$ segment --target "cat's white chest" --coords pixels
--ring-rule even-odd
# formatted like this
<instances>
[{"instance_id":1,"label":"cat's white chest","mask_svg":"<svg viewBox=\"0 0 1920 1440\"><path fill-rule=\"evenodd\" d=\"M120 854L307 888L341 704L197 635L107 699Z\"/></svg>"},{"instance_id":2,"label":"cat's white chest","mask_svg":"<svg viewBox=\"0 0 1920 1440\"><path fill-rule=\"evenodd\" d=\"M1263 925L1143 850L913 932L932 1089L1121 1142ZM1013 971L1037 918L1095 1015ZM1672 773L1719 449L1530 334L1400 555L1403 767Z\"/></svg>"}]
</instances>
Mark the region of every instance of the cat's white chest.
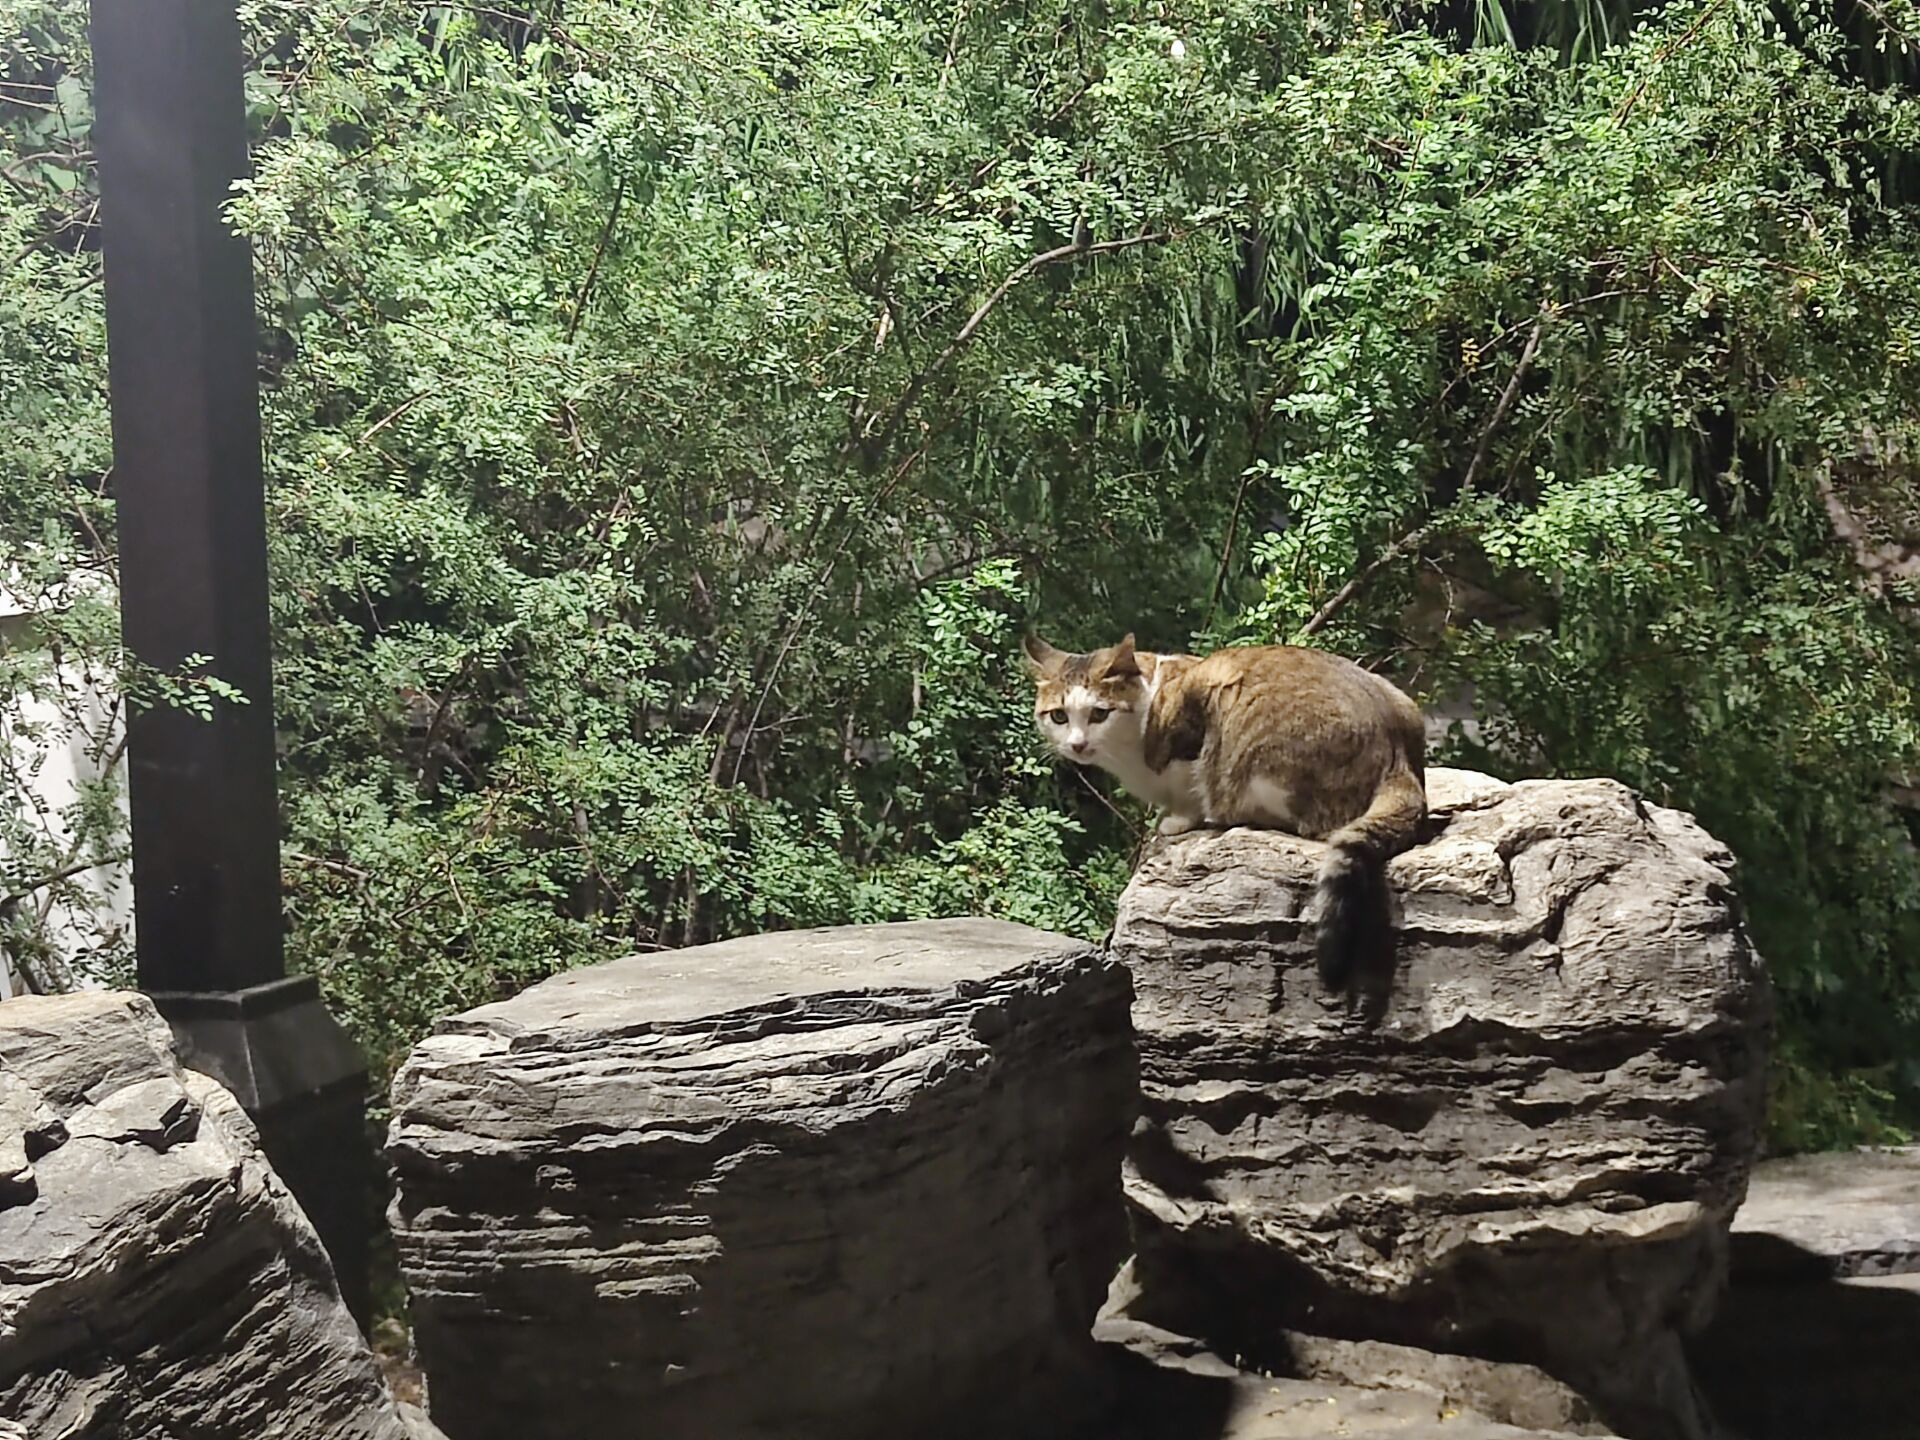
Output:
<instances>
[{"instance_id":1,"label":"cat's white chest","mask_svg":"<svg viewBox=\"0 0 1920 1440\"><path fill-rule=\"evenodd\" d=\"M1111 773L1127 791L1151 805L1197 817L1199 810L1198 792L1195 761L1174 759L1160 772L1151 771L1138 751L1103 757L1099 763Z\"/></svg>"}]
</instances>

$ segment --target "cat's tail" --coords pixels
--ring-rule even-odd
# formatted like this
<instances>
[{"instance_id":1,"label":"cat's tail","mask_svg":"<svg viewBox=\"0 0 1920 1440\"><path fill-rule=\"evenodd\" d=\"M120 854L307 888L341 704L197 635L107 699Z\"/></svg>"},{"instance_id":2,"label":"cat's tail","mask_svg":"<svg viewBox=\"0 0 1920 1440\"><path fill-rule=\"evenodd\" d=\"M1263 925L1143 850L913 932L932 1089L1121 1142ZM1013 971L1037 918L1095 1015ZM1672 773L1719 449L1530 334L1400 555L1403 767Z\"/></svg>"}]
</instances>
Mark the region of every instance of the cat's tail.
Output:
<instances>
[{"instance_id":1,"label":"cat's tail","mask_svg":"<svg viewBox=\"0 0 1920 1440\"><path fill-rule=\"evenodd\" d=\"M1322 983L1334 990L1346 988L1371 927L1384 932L1384 868L1387 861L1416 842L1427 811L1422 776L1404 764L1385 777L1367 812L1327 838L1327 852L1317 878L1317 964Z\"/></svg>"}]
</instances>

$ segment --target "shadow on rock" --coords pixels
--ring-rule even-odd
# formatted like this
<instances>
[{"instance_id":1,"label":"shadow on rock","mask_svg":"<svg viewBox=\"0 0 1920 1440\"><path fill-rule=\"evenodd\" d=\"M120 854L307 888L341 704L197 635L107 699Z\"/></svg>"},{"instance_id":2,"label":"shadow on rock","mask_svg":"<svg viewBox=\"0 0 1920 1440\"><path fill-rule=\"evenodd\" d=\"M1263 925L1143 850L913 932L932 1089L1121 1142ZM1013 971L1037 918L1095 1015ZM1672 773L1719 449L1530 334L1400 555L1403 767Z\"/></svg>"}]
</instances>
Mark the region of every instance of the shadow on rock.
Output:
<instances>
[{"instance_id":1,"label":"shadow on rock","mask_svg":"<svg viewBox=\"0 0 1920 1440\"><path fill-rule=\"evenodd\" d=\"M1920 1435L1920 1274L1835 1279L1824 1276L1825 1260L1774 1240L1765 1275L1733 1285L1712 1324L1688 1346L1696 1379L1720 1421L1738 1440L1916 1440Z\"/></svg>"},{"instance_id":2,"label":"shadow on rock","mask_svg":"<svg viewBox=\"0 0 1920 1440\"><path fill-rule=\"evenodd\" d=\"M1110 1440L1219 1440L1226 1435L1237 1399L1235 1374L1223 1366L1216 1369L1195 1362L1192 1369L1157 1363L1145 1356L1117 1345L1109 1346L1116 1377L1116 1406Z\"/></svg>"}]
</instances>

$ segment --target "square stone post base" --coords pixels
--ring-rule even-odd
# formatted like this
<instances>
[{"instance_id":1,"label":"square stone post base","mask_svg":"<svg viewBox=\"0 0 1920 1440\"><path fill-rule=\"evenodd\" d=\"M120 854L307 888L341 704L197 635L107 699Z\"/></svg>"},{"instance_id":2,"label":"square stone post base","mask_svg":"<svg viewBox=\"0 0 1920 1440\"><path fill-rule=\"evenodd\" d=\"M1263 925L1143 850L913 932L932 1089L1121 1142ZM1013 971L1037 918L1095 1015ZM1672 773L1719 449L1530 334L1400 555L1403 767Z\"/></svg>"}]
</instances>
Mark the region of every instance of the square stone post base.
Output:
<instances>
[{"instance_id":1,"label":"square stone post base","mask_svg":"<svg viewBox=\"0 0 1920 1440\"><path fill-rule=\"evenodd\" d=\"M323 1006L313 977L295 976L240 990L220 992L150 991L150 998L171 1026L182 1063L215 1078L235 1095L258 1127L266 1156L299 1202L326 1247L345 1303L364 1331L370 1324L369 1217L373 1210L373 1156L366 1125L366 1066L354 1042Z\"/></svg>"}]
</instances>

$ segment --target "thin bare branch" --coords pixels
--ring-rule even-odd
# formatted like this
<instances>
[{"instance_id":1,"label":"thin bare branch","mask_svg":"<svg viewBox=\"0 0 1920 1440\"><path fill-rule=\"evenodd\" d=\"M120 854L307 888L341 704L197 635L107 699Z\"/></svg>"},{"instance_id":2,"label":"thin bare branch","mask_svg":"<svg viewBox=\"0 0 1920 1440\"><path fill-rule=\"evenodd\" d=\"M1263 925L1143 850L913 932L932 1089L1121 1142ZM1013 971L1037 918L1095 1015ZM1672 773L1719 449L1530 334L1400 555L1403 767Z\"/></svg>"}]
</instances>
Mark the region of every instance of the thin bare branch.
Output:
<instances>
[{"instance_id":1,"label":"thin bare branch","mask_svg":"<svg viewBox=\"0 0 1920 1440\"><path fill-rule=\"evenodd\" d=\"M24 887L0 896L0 914L4 913L20 902L42 891L87 872L124 862L129 858L124 852L101 859L75 862L61 867L42 876Z\"/></svg>"},{"instance_id":2,"label":"thin bare branch","mask_svg":"<svg viewBox=\"0 0 1920 1440\"><path fill-rule=\"evenodd\" d=\"M930 384L973 339L983 324L1013 289L1040 271L1058 264L1169 240L1171 231L1147 232L1117 240L1090 243L1083 237L1032 257L1010 272L974 310L951 341L915 376L891 410L877 440L868 447L865 435L854 437L849 445L881 457L888 452L910 410Z\"/></svg>"},{"instance_id":3,"label":"thin bare branch","mask_svg":"<svg viewBox=\"0 0 1920 1440\"><path fill-rule=\"evenodd\" d=\"M1545 326L1554 310L1551 303L1543 303L1522 352L1489 420L1482 430L1459 491L1463 496L1476 488L1486 463L1494 438L1517 399L1521 387L1538 354ZM1320 631L1348 605L1377 573L1420 546L1440 527L1441 521L1429 521L1388 544L1375 559L1353 576L1298 629L1297 638L1306 638Z\"/></svg>"},{"instance_id":4,"label":"thin bare branch","mask_svg":"<svg viewBox=\"0 0 1920 1440\"><path fill-rule=\"evenodd\" d=\"M589 271L575 300L566 335L566 343L572 344L576 336L597 278L620 212L628 179L623 173L618 181L606 221L602 229Z\"/></svg>"},{"instance_id":5,"label":"thin bare branch","mask_svg":"<svg viewBox=\"0 0 1920 1440\"><path fill-rule=\"evenodd\" d=\"M288 861L337 874L364 883L372 878L370 872L356 866L295 850L288 850L283 853Z\"/></svg>"},{"instance_id":6,"label":"thin bare branch","mask_svg":"<svg viewBox=\"0 0 1920 1440\"><path fill-rule=\"evenodd\" d=\"M860 513L851 518L834 549L823 564L776 650L766 679L749 716L732 771L730 785L737 785L748 752L751 748L764 707L774 690L781 670L839 561L867 514L880 504L906 477L916 463L925 457L927 447L923 446L902 462ZM723 735L721 750L715 760L713 775L716 780L727 741Z\"/></svg>"},{"instance_id":7,"label":"thin bare branch","mask_svg":"<svg viewBox=\"0 0 1920 1440\"><path fill-rule=\"evenodd\" d=\"M1624 122L1635 108L1655 74L1672 55L1690 43L1701 31L1711 17L1727 4L1727 0L1712 0L1683 34L1660 48L1652 58L1634 89L1616 112L1614 118L1616 125Z\"/></svg>"}]
</instances>

